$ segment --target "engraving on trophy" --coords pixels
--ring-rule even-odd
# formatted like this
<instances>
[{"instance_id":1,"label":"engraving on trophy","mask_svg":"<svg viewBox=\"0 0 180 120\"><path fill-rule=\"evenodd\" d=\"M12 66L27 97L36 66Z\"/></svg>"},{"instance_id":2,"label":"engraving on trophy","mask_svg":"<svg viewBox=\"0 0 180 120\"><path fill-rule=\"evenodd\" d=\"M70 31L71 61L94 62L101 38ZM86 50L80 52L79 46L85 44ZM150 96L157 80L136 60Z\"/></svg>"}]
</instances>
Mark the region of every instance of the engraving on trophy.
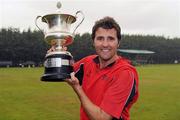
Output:
<instances>
[{"instance_id":1,"label":"engraving on trophy","mask_svg":"<svg viewBox=\"0 0 180 120\"><path fill-rule=\"evenodd\" d=\"M59 1L56 6L57 6L57 12L52 14L48 14L43 16L37 16L35 20L35 23L38 29L44 34L44 38L47 43L54 47L55 47L55 51L54 51L47 54L46 53L44 65L45 69L44 75L41 78L42 81L64 81L64 79L69 78L70 78L70 73L73 72L73 68L72 68L71 64L73 60L73 57L70 52L66 51L65 52L62 48L65 46L67 46L73 43L73 41L75 34L76 29L79 27L84 20L84 15L81 11L77 11L74 15L69 14L61 13L60 9L62 6L62 5ZM79 13L81 15L81 19L80 21L74 29L74 30L72 33L71 30L72 30L71 25L75 23L76 23L77 19L80 19L76 16L78 16ZM47 29L41 29L38 25L38 20L41 19L41 22L45 23Z\"/></svg>"}]
</instances>

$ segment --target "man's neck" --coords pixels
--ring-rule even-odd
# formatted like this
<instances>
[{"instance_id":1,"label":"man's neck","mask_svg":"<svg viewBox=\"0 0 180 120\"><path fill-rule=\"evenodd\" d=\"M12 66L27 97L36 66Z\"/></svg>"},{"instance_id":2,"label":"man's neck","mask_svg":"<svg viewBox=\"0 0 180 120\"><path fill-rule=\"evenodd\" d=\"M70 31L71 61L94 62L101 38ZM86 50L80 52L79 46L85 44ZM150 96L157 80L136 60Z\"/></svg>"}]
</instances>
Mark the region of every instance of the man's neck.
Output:
<instances>
[{"instance_id":1,"label":"man's neck","mask_svg":"<svg viewBox=\"0 0 180 120\"><path fill-rule=\"evenodd\" d=\"M108 60L104 60L99 58L99 63L100 61L99 65L100 63L100 69L102 69L106 67L117 60L118 59L118 55L115 55L114 57Z\"/></svg>"}]
</instances>

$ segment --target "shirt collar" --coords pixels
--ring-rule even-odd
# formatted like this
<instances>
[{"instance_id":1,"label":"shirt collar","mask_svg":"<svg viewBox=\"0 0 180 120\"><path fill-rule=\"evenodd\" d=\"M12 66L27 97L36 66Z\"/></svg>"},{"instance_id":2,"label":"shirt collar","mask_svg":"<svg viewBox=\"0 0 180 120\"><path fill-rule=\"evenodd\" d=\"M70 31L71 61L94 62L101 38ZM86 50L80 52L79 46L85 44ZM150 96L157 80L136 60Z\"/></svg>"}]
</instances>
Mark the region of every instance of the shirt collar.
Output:
<instances>
[{"instance_id":1,"label":"shirt collar","mask_svg":"<svg viewBox=\"0 0 180 120\"><path fill-rule=\"evenodd\" d=\"M97 56L92 60L97 64L99 64L100 63L99 58L99 56ZM112 66L116 63L116 59L115 61L111 63L106 67L110 67Z\"/></svg>"}]
</instances>

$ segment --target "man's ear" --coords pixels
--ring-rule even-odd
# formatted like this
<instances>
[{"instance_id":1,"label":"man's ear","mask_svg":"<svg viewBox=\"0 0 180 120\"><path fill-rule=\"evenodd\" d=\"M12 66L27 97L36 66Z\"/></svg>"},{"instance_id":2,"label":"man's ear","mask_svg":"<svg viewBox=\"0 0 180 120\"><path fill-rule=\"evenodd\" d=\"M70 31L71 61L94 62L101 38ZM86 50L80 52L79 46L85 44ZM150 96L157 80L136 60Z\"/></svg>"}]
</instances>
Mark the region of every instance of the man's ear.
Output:
<instances>
[{"instance_id":1,"label":"man's ear","mask_svg":"<svg viewBox=\"0 0 180 120\"><path fill-rule=\"evenodd\" d=\"M94 47L95 46L94 43L94 39L92 42L92 46Z\"/></svg>"},{"instance_id":2,"label":"man's ear","mask_svg":"<svg viewBox=\"0 0 180 120\"><path fill-rule=\"evenodd\" d=\"M120 40L118 43L118 47L120 47Z\"/></svg>"}]
</instances>

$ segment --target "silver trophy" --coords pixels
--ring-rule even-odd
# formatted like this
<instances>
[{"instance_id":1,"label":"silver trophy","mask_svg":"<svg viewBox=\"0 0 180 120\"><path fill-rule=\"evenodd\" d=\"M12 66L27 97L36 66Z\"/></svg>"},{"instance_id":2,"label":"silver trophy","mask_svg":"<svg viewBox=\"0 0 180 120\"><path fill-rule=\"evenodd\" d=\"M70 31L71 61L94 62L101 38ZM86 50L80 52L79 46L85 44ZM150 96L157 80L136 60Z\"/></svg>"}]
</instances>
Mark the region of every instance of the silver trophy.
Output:
<instances>
[{"instance_id":1,"label":"silver trophy","mask_svg":"<svg viewBox=\"0 0 180 120\"><path fill-rule=\"evenodd\" d=\"M67 46L72 43L74 38L76 29L77 29L84 20L84 14L80 11L78 11L73 15L61 13L59 9L61 8L61 4L59 1L57 4L57 8L58 8L57 12L53 14L49 14L42 16L37 16L35 20L35 23L39 30L43 32L45 41L52 46L54 46L56 50L46 54L45 59L44 65L45 69L43 76L41 78L42 81L63 81L67 78L70 78L70 73L73 72L72 61L73 61L73 57L70 52L66 51L64 51L62 47ZM72 33L71 30L71 25L76 22L78 14L82 15L81 16L81 20L80 18L79 22L74 29ZM42 29L37 25L39 17L42 20L40 21L46 24L46 29Z\"/></svg>"}]
</instances>

